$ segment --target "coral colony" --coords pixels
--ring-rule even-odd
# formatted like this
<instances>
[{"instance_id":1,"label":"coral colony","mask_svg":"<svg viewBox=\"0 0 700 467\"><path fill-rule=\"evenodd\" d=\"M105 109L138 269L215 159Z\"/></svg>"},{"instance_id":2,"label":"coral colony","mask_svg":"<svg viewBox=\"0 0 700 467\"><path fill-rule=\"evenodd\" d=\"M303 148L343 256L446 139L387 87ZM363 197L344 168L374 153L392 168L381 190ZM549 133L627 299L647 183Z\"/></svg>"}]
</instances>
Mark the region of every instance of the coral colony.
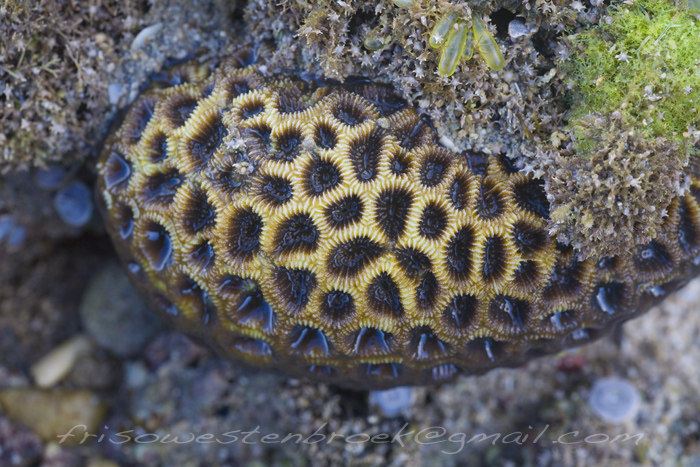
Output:
<instances>
[{"instance_id":1,"label":"coral colony","mask_svg":"<svg viewBox=\"0 0 700 467\"><path fill-rule=\"evenodd\" d=\"M677 187L655 195L664 212L622 248L603 249L595 241L582 248L558 238L553 226L578 208L573 203L567 213L554 210L547 184L503 153L446 147L430 119L390 86L359 77L337 82L296 72L270 73L268 64L274 48L242 48L232 56L181 65L165 72L134 102L121 125L109 137L98 164L98 196L109 231L131 278L161 313L183 330L210 344L224 355L253 365L357 388L377 388L447 381L461 374L476 374L591 341L645 311L697 273L700 266L700 178L697 164L682 164L695 150L679 136L629 128L648 116L626 112L576 117L585 131L587 158L600 164L598 193L616 193L603 174L607 170L631 188L677 180ZM440 74L449 75L460 60L478 51L490 72L508 70L498 43L477 14L469 21L448 11L435 25L429 41L440 53ZM667 88L651 86L656 105L669 105L676 77ZM596 228L597 211L582 214L584 229ZM690 12L674 9L688 27L698 27ZM672 57L666 57L667 77L677 72ZM594 102L582 83L581 106ZM638 59L620 43L615 54L625 53L630 62ZM649 21L671 14L648 9ZM629 15L621 5L612 23ZM612 40L611 32L602 27L600 40Z\"/></svg>"}]
</instances>

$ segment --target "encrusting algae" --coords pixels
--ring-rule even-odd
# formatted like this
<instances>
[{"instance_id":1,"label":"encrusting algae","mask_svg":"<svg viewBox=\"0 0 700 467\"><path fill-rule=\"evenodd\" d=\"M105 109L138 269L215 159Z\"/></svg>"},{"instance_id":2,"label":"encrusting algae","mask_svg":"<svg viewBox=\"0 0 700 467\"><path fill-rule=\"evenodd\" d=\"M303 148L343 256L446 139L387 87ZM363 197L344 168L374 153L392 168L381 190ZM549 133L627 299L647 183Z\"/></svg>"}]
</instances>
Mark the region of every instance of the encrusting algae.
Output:
<instances>
[{"instance_id":1,"label":"encrusting algae","mask_svg":"<svg viewBox=\"0 0 700 467\"><path fill-rule=\"evenodd\" d=\"M98 165L98 193L108 228L133 282L146 293L154 307L181 329L215 346L222 354L258 366L357 388L376 388L447 381L460 374L479 374L495 367L516 365L534 357L593 340L630 318L639 315L700 271L700 204L695 189L672 195L654 239L612 256L583 256L547 233L551 209L542 181L515 167L507 156L470 150L456 153L441 146L430 118L420 114L388 86L357 78L341 84L299 74L269 74L266 64L267 49L242 49L234 56L174 67L135 102L119 128L108 139ZM700 184L696 163L682 170L694 188Z\"/></svg>"}]
</instances>

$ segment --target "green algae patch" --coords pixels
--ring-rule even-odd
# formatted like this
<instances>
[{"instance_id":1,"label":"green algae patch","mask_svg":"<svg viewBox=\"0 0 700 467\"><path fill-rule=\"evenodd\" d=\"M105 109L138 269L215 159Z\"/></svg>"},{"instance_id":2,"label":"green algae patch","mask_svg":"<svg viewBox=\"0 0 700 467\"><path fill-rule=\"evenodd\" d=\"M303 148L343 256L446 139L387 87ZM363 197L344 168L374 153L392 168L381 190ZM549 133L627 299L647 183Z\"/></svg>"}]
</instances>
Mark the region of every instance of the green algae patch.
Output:
<instances>
[{"instance_id":1,"label":"green algae patch","mask_svg":"<svg viewBox=\"0 0 700 467\"><path fill-rule=\"evenodd\" d=\"M572 102L576 103L572 111L570 120L575 137L578 156L587 157L597 146L597 142L586 137L586 133L578 124L583 117L594 114L615 115L650 139L662 136L687 147L689 132L699 122L700 100L700 22L694 13L694 7L686 0L680 4L671 1L640 0L612 5L598 27L592 28L572 37L574 46L571 59L563 68L570 77L573 89Z\"/></svg>"},{"instance_id":2,"label":"green algae patch","mask_svg":"<svg viewBox=\"0 0 700 467\"><path fill-rule=\"evenodd\" d=\"M569 108L568 131L573 137L573 145L565 146L547 166L547 191L553 205L550 230L561 241L575 247L583 257L619 255L633 247L647 244L662 235L668 218L674 215L673 199L688 192L688 174L696 173L700 133L700 17L694 0L636 0L615 2L600 17L598 25L566 37L569 47L569 57L559 68L565 78Z\"/></svg>"}]
</instances>

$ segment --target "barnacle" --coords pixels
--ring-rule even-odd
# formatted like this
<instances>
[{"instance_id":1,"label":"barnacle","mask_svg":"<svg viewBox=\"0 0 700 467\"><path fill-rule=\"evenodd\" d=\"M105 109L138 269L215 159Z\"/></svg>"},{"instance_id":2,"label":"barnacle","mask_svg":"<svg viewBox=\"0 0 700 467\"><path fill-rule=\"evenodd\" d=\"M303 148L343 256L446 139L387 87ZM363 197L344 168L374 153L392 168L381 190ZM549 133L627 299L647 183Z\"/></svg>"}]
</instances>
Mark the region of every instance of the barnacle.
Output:
<instances>
[{"instance_id":1,"label":"barnacle","mask_svg":"<svg viewBox=\"0 0 700 467\"><path fill-rule=\"evenodd\" d=\"M312 60L323 69L324 74L341 80L348 76L347 68L361 66L370 70L387 71L386 63L391 62L393 71L413 68L412 63L418 60L421 65L427 60L441 70L450 63L458 63L461 58L454 53L459 49L460 37L456 38L450 48L445 48L448 38L465 22L471 30L475 18L484 23L504 9L531 19L550 16L554 10L567 6L550 7L549 1L533 6L520 0L443 0L439 2L410 0L371 2L337 2L324 0L317 2L250 2L247 7L246 16L253 29L249 37L252 41L264 37L273 37L280 47L289 45L292 50L279 53L283 55L300 54ZM505 60L491 32L482 23L478 40L482 40L485 46L477 49L486 63L497 70L504 66ZM429 54L427 44L440 50L438 54ZM443 67L436 66L441 59L445 63ZM440 71L443 76L453 74ZM422 78L423 74L419 72L417 78Z\"/></svg>"},{"instance_id":2,"label":"barnacle","mask_svg":"<svg viewBox=\"0 0 700 467\"><path fill-rule=\"evenodd\" d=\"M211 344L224 355L258 366L358 388L373 388L446 381L460 374L479 374L495 367L517 365L531 358L594 339L651 306L700 269L700 177L691 167L692 189L682 197L674 196L659 234L645 244L613 256L582 259L576 250L556 242L547 232L550 206L541 181L517 170L504 155L469 151L458 155L441 146L430 122L385 86L360 79L340 85L293 75L263 75L263 57L246 48L231 57L182 65L138 98L106 143L98 165L98 196L108 229L134 283L148 296L152 305L177 326Z\"/></svg>"},{"instance_id":3,"label":"barnacle","mask_svg":"<svg viewBox=\"0 0 700 467\"><path fill-rule=\"evenodd\" d=\"M598 147L590 152L588 158L574 157L559 161L561 167L554 172L554 180L566 180L566 183L551 183L549 189L550 198L555 204L551 217L555 229L550 230L560 240L572 245L583 255L615 255L649 242L664 228L667 214L678 194L687 189L683 166L688 163L688 154L669 138L660 137L648 140L642 134L619 120L599 115L593 115L577 121L579 132L586 138L596 141Z\"/></svg>"}]
</instances>

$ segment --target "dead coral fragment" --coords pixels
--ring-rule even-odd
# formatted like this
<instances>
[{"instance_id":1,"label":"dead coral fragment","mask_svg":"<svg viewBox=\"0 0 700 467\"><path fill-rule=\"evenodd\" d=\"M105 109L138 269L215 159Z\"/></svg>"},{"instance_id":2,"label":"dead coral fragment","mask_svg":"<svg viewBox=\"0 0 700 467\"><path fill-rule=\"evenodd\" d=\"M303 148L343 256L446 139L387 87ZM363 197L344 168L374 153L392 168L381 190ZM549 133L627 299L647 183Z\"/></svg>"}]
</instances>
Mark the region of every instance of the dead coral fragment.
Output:
<instances>
[{"instance_id":1,"label":"dead coral fragment","mask_svg":"<svg viewBox=\"0 0 700 467\"><path fill-rule=\"evenodd\" d=\"M598 115L588 115L578 122L585 138L597 142L598 149L587 160L580 157L555 161L560 167L549 182L548 191L553 198L553 205L558 206L551 214L554 231L559 233L558 240L571 244L585 256L612 256L628 252L635 245L645 244L658 236L669 215L673 199L683 191L684 178L682 168L687 162L683 152L679 152L676 144L666 138L658 137L650 140L621 121Z\"/></svg>"}]
</instances>

